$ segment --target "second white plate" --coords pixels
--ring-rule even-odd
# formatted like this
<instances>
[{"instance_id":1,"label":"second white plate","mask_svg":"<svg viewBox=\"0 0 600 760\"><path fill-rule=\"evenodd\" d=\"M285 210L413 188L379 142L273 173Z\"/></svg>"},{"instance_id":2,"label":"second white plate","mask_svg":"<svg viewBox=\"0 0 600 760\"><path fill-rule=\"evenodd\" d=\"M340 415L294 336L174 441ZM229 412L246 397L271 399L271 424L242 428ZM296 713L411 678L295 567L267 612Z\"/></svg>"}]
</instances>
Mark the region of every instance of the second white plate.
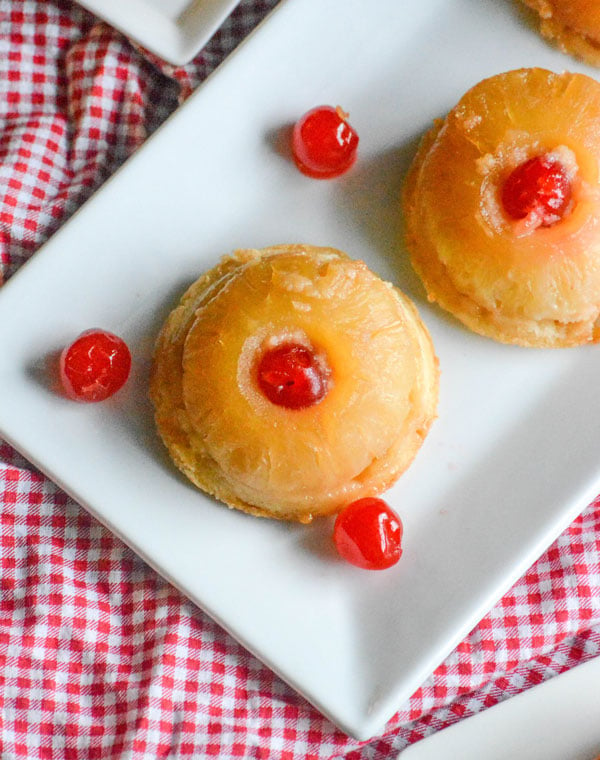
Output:
<instances>
[{"instance_id":1,"label":"second white plate","mask_svg":"<svg viewBox=\"0 0 600 760\"><path fill-rule=\"evenodd\" d=\"M238 4L240 0L76 0L84 7L141 45L173 65L182 65L190 61L208 41L227 17Z\"/></svg>"},{"instance_id":2,"label":"second white plate","mask_svg":"<svg viewBox=\"0 0 600 760\"><path fill-rule=\"evenodd\" d=\"M463 760L552 760L590 760L600 758L600 658L595 658L472 717L455 724L405 750L398 760L437 760L441 758L459 758Z\"/></svg>"}]
</instances>

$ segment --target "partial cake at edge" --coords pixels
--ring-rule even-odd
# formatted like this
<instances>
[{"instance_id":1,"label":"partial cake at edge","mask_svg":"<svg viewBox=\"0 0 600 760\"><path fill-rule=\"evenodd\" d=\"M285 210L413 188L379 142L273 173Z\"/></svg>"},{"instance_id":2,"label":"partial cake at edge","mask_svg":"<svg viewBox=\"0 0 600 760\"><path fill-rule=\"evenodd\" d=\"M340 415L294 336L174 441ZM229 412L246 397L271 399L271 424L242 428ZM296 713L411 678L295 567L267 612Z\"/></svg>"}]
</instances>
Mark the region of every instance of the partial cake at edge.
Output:
<instances>
[{"instance_id":1,"label":"partial cake at edge","mask_svg":"<svg viewBox=\"0 0 600 760\"><path fill-rule=\"evenodd\" d=\"M538 13L540 21L540 31L542 35L557 45L563 52L577 57L594 66L600 66L600 4L595 0L523 0L523 2Z\"/></svg>"}]
</instances>

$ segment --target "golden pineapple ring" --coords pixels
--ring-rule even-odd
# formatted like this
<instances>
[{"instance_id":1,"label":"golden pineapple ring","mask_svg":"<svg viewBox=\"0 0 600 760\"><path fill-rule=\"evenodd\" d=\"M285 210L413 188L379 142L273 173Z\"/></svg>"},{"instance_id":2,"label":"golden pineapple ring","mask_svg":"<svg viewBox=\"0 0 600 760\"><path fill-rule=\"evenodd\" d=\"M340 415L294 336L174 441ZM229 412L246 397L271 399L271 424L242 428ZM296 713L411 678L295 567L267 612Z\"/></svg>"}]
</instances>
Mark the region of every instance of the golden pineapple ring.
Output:
<instances>
[{"instance_id":1,"label":"golden pineapple ring","mask_svg":"<svg viewBox=\"0 0 600 760\"><path fill-rule=\"evenodd\" d=\"M599 184L600 138L600 83L581 74L558 74L536 68L506 72L481 82L466 93L455 108L424 137L407 178L404 199L406 239L414 267L424 283L429 297L474 331L503 342L529 346L549 347L572 346L600 340L600 201ZM553 154L568 171L572 189L571 206L562 218L547 228L509 219L501 206L500 191L507 176L524 161L541 154Z\"/></svg>"},{"instance_id":2,"label":"golden pineapple ring","mask_svg":"<svg viewBox=\"0 0 600 760\"><path fill-rule=\"evenodd\" d=\"M166 322L157 340L150 389L159 431L175 464L195 485L229 505L256 515L308 522L315 516L334 512L353 499L375 495L390 487L412 461L434 419L438 392L438 368L430 337L411 302L400 292L377 277L363 264L332 248L292 245L256 250L239 250L202 276L189 288ZM304 409L289 409L272 403L259 391L255 367L264 348L294 339L324 354L331 371L329 388L323 400Z\"/></svg>"},{"instance_id":3,"label":"golden pineapple ring","mask_svg":"<svg viewBox=\"0 0 600 760\"><path fill-rule=\"evenodd\" d=\"M526 4L538 12L540 19L540 32L547 38L555 42L561 50L585 61L592 65L600 66L600 3L596 0L523 0Z\"/></svg>"}]
</instances>

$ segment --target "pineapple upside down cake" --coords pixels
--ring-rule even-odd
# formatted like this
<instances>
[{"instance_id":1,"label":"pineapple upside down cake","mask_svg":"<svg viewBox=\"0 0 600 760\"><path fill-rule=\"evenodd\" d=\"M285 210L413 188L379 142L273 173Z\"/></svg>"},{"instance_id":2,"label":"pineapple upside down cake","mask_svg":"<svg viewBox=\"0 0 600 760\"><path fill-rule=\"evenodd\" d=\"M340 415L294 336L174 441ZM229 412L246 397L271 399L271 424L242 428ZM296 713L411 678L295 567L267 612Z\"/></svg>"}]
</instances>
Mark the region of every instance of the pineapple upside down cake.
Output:
<instances>
[{"instance_id":1,"label":"pineapple upside down cake","mask_svg":"<svg viewBox=\"0 0 600 760\"><path fill-rule=\"evenodd\" d=\"M156 345L150 388L158 430L176 466L198 487L230 506L255 515L308 522L315 516L337 512L353 500L376 495L391 486L413 460L435 416L438 396L438 364L429 335L410 299L370 271L365 264L335 249L289 244L261 250L239 250L205 273L189 288L162 328Z\"/></svg>"},{"instance_id":2,"label":"pineapple upside down cake","mask_svg":"<svg viewBox=\"0 0 600 760\"><path fill-rule=\"evenodd\" d=\"M524 0L525 3L539 13L541 33L547 38L555 42L562 51L573 55L592 65L600 66L600 3L596 0Z\"/></svg>"},{"instance_id":3,"label":"pineapple upside down cake","mask_svg":"<svg viewBox=\"0 0 600 760\"><path fill-rule=\"evenodd\" d=\"M414 267L422 280L430 298L474 331L502 342L534 347L565 347L600 341L600 83L584 75L532 68L509 71L482 81L469 90L445 119L439 120L423 139L407 178L404 194L406 241Z\"/></svg>"}]
</instances>

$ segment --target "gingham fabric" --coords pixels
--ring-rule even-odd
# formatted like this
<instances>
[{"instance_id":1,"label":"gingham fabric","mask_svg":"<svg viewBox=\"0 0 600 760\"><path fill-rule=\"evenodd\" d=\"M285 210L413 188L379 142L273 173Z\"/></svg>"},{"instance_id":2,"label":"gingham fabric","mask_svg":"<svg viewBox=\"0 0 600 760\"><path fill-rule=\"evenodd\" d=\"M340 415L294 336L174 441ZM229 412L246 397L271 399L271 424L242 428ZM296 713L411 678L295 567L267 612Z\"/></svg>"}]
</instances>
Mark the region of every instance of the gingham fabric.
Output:
<instances>
[{"instance_id":1,"label":"gingham fabric","mask_svg":"<svg viewBox=\"0 0 600 760\"><path fill-rule=\"evenodd\" d=\"M345 736L13 450L0 441L0 757L33 759L249 758L280 760L392 758L409 744L557 674L600 653L600 500L589 506L432 675L390 721L383 736L361 745ZM147 137L275 4L276 0L245 0L195 61L186 67L173 70L68 0L0 0L0 252L3 277L8 279L72 213Z\"/></svg>"}]
</instances>

